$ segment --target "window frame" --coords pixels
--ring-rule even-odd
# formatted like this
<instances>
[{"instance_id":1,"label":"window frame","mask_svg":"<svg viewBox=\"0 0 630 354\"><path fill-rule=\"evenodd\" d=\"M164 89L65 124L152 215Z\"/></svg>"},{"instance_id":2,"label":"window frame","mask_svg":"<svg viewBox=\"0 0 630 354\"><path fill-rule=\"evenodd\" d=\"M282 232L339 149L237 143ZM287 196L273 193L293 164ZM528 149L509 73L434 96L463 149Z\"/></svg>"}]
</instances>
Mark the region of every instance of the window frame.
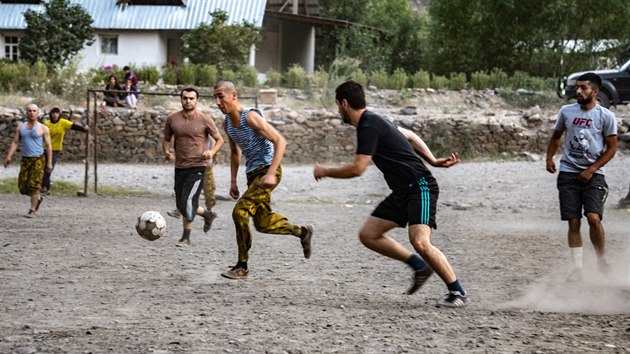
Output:
<instances>
[{"instance_id":1,"label":"window frame","mask_svg":"<svg viewBox=\"0 0 630 354\"><path fill-rule=\"evenodd\" d=\"M20 40L20 36L14 35L4 35L3 38L4 49L3 58L13 61L18 61L20 58L19 44ZM12 41L15 40L15 42Z\"/></svg>"},{"instance_id":2,"label":"window frame","mask_svg":"<svg viewBox=\"0 0 630 354\"><path fill-rule=\"evenodd\" d=\"M99 39L100 49L101 54L110 55L118 55L119 49L118 41L119 37L118 35L99 35Z\"/></svg>"}]
</instances>

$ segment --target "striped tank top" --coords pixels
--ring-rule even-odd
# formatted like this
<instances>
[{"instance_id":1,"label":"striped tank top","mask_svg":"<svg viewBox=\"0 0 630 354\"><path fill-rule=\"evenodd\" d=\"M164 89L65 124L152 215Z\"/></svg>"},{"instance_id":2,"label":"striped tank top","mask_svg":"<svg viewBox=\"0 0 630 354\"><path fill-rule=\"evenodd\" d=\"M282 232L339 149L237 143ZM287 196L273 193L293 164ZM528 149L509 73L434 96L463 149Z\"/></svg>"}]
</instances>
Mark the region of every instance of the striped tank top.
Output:
<instances>
[{"instance_id":1,"label":"striped tank top","mask_svg":"<svg viewBox=\"0 0 630 354\"><path fill-rule=\"evenodd\" d=\"M262 118L261 112L257 108L245 109L241 115L238 128L231 125L229 115L225 115L225 124L227 133L234 143L239 146L246 160L246 174L261 166L268 166L272 163L274 152L274 148L273 143L265 138L254 130L247 124L246 119L249 110L253 110L259 114Z\"/></svg>"}]
</instances>

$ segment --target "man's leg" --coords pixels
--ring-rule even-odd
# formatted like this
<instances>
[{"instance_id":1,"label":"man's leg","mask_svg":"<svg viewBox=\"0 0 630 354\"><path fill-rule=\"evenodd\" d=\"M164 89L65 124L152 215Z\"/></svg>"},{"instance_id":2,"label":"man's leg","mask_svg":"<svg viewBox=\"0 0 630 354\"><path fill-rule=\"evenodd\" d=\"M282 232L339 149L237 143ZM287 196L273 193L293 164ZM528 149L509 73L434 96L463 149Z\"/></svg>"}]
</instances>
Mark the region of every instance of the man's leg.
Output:
<instances>
[{"instance_id":1,"label":"man's leg","mask_svg":"<svg viewBox=\"0 0 630 354\"><path fill-rule=\"evenodd\" d=\"M609 266L605 258L605 233L602 221L598 213L587 213L586 215L589 225L589 235L597 256L598 260L598 267L599 271L605 274L609 272Z\"/></svg>"},{"instance_id":2,"label":"man's leg","mask_svg":"<svg viewBox=\"0 0 630 354\"><path fill-rule=\"evenodd\" d=\"M567 281L573 282L582 280L583 256L582 238L580 229L581 227L581 219L579 218L568 219L568 232L567 237L574 268Z\"/></svg>"},{"instance_id":3,"label":"man's leg","mask_svg":"<svg viewBox=\"0 0 630 354\"><path fill-rule=\"evenodd\" d=\"M440 277L447 284L454 282L457 278L452 268L443 253L431 243L431 228L427 225L419 224L409 225L409 238L411 243L414 248L430 266Z\"/></svg>"},{"instance_id":4,"label":"man's leg","mask_svg":"<svg viewBox=\"0 0 630 354\"><path fill-rule=\"evenodd\" d=\"M364 245L371 250L390 258L405 262L411 257L412 253L406 248L393 239L384 234L399 225L394 222L372 216L368 216L359 232L359 238L363 245Z\"/></svg>"},{"instance_id":5,"label":"man's leg","mask_svg":"<svg viewBox=\"0 0 630 354\"><path fill-rule=\"evenodd\" d=\"M213 221L216 217L216 213L212 210L216 204L215 193L215 184L214 180L212 162L206 166L204 173L203 182L203 190L206 208L200 215L204 217L204 222L203 231L207 233L211 229Z\"/></svg>"}]
</instances>

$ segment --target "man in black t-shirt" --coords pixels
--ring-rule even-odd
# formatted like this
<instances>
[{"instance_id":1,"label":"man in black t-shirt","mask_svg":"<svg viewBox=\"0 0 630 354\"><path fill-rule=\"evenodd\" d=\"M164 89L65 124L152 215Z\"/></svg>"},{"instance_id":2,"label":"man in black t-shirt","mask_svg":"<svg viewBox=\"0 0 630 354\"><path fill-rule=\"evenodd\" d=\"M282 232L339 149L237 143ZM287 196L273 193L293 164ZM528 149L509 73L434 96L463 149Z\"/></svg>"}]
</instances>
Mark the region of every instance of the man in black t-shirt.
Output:
<instances>
[{"instance_id":1,"label":"man in black t-shirt","mask_svg":"<svg viewBox=\"0 0 630 354\"><path fill-rule=\"evenodd\" d=\"M439 190L436 180L421 160L420 156L433 166L447 168L459 162L457 155L453 153L447 158L436 159L422 139L407 129L397 128L394 124L367 110L363 87L357 82L350 80L339 85L336 90L336 102L339 112L345 123L353 125L357 130L357 151L353 161L340 167L328 168L315 164L313 177L317 180L327 177L346 179L361 176L372 160L383 175L392 193L382 201L365 221L359 233L360 240L367 248L386 256L406 263L414 269L412 286L407 290L407 294L412 294L421 288L429 277L435 272L443 279L449 291L446 297L436 304L441 307L457 308L467 305L470 300L449 263L441 251L431 244L431 228L437 228L435 217ZM385 233L396 227L405 227L407 223L410 242L418 253L412 253Z\"/></svg>"}]
</instances>

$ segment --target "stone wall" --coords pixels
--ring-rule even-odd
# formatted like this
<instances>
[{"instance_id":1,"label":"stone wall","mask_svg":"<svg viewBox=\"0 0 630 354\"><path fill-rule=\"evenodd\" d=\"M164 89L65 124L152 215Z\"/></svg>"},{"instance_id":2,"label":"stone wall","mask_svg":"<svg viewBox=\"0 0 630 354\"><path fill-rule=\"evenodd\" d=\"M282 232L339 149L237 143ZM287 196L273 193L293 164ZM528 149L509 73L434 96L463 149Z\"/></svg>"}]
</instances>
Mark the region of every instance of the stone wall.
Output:
<instances>
[{"instance_id":1,"label":"stone wall","mask_svg":"<svg viewBox=\"0 0 630 354\"><path fill-rule=\"evenodd\" d=\"M466 156L495 156L504 153L516 156L544 155L555 117L545 117L536 107L526 112L486 112L482 114L441 114L422 116L406 113L376 112L400 125L416 131L437 155L450 151L457 151ZM309 164L315 162L344 162L352 159L355 148L356 135L353 127L343 124L337 114L326 110L294 110L269 106L261 108L264 116L284 135L288 142L284 160L285 164ZM99 162L165 163L161 149L162 127L169 113L163 109L131 110L120 108L108 108L104 110L99 108L97 113L96 130L91 120L91 146L97 143ZM18 122L24 120L24 112L20 109L0 108L0 154L3 160ZM85 158L85 134L70 130L66 135L62 157L64 161L80 161ZM620 135L619 146L621 151L630 152L630 118L618 118ZM79 124L87 124L86 114L83 108L64 113L69 119ZM225 139L221 112L215 109L205 112L211 114ZM229 156L229 148L226 143L216 160L226 163Z\"/></svg>"}]
</instances>

